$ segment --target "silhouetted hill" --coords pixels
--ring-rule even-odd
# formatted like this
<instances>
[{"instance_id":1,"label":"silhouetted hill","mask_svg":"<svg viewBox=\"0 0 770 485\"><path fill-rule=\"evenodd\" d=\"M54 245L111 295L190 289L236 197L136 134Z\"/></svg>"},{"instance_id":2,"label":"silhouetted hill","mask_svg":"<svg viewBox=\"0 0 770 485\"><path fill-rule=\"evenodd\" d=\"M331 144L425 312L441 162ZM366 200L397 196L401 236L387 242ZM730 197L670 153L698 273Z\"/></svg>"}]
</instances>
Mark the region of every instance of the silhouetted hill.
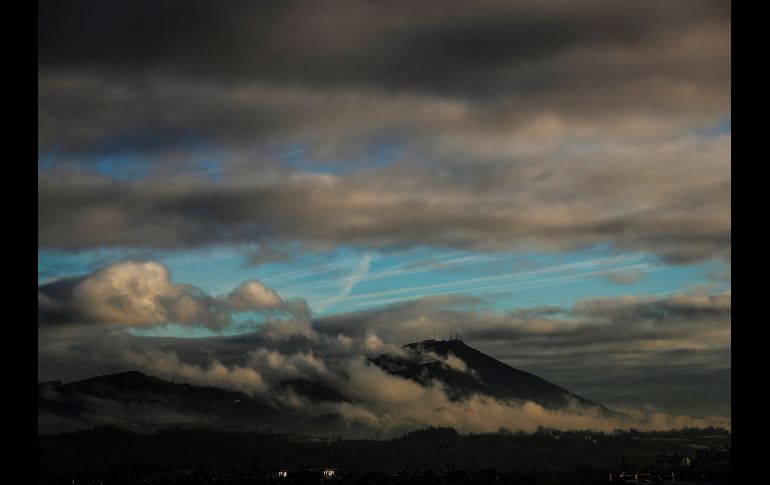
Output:
<instances>
[{"instance_id":1,"label":"silhouetted hill","mask_svg":"<svg viewBox=\"0 0 770 485\"><path fill-rule=\"evenodd\" d=\"M284 417L285 412L251 398L244 393L208 386L195 386L190 384L170 382L154 376L148 376L138 371L131 371L101 376L65 384L51 382L38 385L39 432L50 432L62 429L77 429L85 425L113 423L127 425L207 423L229 425L256 426L267 426Z\"/></svg>"},{"instance_id":2,"label":"silhouetted hill","mask_svg":"<svg viewBox=\"0 0 770 485\"><path fill-rule=\"evenodd\" d=\"M299 395L307 398L313 402L343 402L350 401L339 390L318 382L308 379L297 378L285 381L280 384L279 389L290 390Z\"/></svg>"},{"instance_id":3,"label":"silhouetted hill","mask_svg":"<svg viewBox=\"0 0 770 485\"><path fill-rule=\"evenodd\" d=\"M573 402L583 406L600 406L593 402L539 377L506 364L467 345L460 340L428 340L408 344L403 347L410 357L394 357L386 354L370 360L390 373L411 379L424 385L433 380L443 381L453 399L461 399L477 393L508 400L524 400L533 401L550 408L559 408L567 406ZM467 368L449 366L445 360L452 355L462 361Z\"/></svg>"}]
</instances>

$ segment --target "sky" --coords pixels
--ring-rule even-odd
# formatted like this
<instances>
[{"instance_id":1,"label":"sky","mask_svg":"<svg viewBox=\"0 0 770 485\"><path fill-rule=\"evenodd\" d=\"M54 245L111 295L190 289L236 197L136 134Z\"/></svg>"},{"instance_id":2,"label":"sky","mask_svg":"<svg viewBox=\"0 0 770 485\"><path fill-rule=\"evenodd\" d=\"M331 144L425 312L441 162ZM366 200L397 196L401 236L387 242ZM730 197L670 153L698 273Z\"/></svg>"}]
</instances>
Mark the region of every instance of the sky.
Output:
<instances>
[{"instance_id":1,"label":"sky","mask_svg":"<svg viewBox=\"0 0 770 485\"><path fill-rule=\"evenodd\" d=\"M288 377L340 378L331 361L345 360L345 384L359 392L379 379L387 385L404 386L361 365L358 357L397 351L402 344L457 333L468 345L595 401L656 416L654 423L730 422L731 325L731 204L730 3L725 1L631 2L367 1L293 2L69 1L38 1L38 379L70 381L134 367L165 378L231 387L263 397L272 384ZM376 413L417 423L423 415L399 400L345 412L350 420L372 419ZM477 408L462 408L470 423Z\"/></svg>"}]
</instances>

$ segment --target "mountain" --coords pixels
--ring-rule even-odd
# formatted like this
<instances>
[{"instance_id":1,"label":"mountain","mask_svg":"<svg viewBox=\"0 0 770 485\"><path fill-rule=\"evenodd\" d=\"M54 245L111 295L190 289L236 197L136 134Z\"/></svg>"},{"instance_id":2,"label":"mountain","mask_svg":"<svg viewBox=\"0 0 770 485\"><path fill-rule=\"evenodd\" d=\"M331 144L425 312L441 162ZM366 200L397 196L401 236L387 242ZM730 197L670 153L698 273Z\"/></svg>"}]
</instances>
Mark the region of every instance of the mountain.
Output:
<instances>
[{"instance_id":1,"label":"mountain","mask_svg":"<svg viewBox=\"0 0 770 485\"><path fill-rule=\"evenodd\" d=\"M370 360L389 373L413 380L424 385L436 380L442 382L453 399L462 399L474 394L482 394L504 400L520 400L533 401L549 408L562 408L574 403L586 407L601 406L544 379L506 364L467 345L462 340L429 340L403 345L406 357L397 357L385 354Z\"/></svg>"},{"instance_id":2,"label":"mountain","mask_svg":"<svg viewBox=\"0 0 770 485\"><path fill-rule=\"evenodd\" d=\"M215 387L172 382L136 371L129 371L63 384L57 381L38 384L38 428L42 434L84 428L100 424L117 424L140 430L151 430L163 425L205 424L296 431L304 433L339 434L343 431L354 432L339 415L332 413L335 404L345 403L356 404L345 392L328 384L305 378L296 378L277 383L271 389L272 403L253 398L244 393ZM441 382L452 400L462 400L474 395L484 395L507 401L533 401L549 408L563 408L573 404L608 411L603 407L539 377L508 365L468 346L460 340L441 341L429 340L405 345L398 355L383 355L368 360L388 373L426 385ZM295 408L280 402L296 402L296 396L321 407L327 413L320 416L300 415Z\"/></svg>"},{"instance_id":3,"label":"mountain","mask_svg":"<svg viewBox=\"0 0 770 485\"><path fill-rule=\"evenodd\" d=\"M300 396L308 398L312 402L347 402L351 401L338 390L334 388L318 382L308 379L297 378L282 382L278 387L279 390L289 390Z\"/></svg>"},{"instance_id":4,"label":"mountain","mask_svg":"<svg viewBox=\"0 0 770 485\"><path fill-rule=\"evenodd\" d=\"M115 374L105 375L65 384L56 381L38 384L38 423L40 432L75 429L94 424L129 424L135 427L162 424L206 423L241 426L267 426L285 417L285 412L251 398L244 393L208 386L196 386L185 383L177 383L146 375L138 371L129 371Z\"/></svg>"}]
</instances>

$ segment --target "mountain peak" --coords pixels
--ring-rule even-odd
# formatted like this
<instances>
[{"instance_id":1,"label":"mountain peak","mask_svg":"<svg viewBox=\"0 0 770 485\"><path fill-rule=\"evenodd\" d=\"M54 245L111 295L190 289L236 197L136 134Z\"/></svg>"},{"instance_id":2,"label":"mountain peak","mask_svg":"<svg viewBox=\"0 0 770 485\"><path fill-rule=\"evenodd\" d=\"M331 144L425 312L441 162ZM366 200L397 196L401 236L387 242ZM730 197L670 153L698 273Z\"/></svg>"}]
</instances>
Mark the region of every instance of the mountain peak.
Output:
<instances>
[{"instance_id":1,"label":"mountain peak","mask_svg":"<svg viewBox=\"0 0 770 485\"><path fill-rule=\"evenodd\" d=\"M412 362L408 359L381 356L373 361L387 371L425 384L432 380L442 381L455 396L462 397L475 393L485 394L500 399L529 400L551 408L559 408L564 407L575 401L583 406L596 406L596 404L553 383L500 361L468 345L461 340L453 338L449 340L439 340L431 339L407 344L401 347L418 357ZM444 361L424 362L425 353L438 355L441 359L447 357L451 354L462 361L466 367L447 366Z\"/></svg>"},{"instance_id":2,"label":"mountain peak","mask_svg":"<svg viewBox=\"0 0 770 485\"><path fill-rule=\"evenodd\" d=\"M410 349L416 349L420 348L432 350L441 353L448 351L455 350L462 351L471 350L475 351L476 349L468 345L463 340L452 338L454 339L444 340L430 339L418 342L415 342L404 345L403 348Z\"/></svg>"},{"instance_id":3,"label":"mountain peak","mask_svg":"<svg viewBox=\"0 0 770 485\"><path fill-rule=\"evenodd\" d=\"M108 375L114 377L138 378L145 377L149 377L148 375L141 372L142 371L134 370L131 370L127 371L117 373Z\"/></svg>"},{"instance_id":4,"label":"mountain peak","mask_svg":"<svg viewBox=\"0 0 770 485\"><path fill-rule=\"evenodd\" d=\"M160 380L160 378L154 376L150 376L137 370L130 370L122 372L110 374L96 376L90 379L86 379L85 381L112 383L121 383L121 384L129 382L139 383L151 380Z\"/></svg>"},{"instance_id":5,"label":"mountain peak","mask_svg":"<svg viewBox=\"0 0 770 485\"><path fill-rule=\"evenodd\" d=\"M491 362L495 362L502 365L506 365L472 347L468 345L460 339L438 340L429 339L424 341L411 343L403 346L404 349L414 352L428 351L443 357L453 354L470 365L474 363Z\"/></svg>"}]
</instances>

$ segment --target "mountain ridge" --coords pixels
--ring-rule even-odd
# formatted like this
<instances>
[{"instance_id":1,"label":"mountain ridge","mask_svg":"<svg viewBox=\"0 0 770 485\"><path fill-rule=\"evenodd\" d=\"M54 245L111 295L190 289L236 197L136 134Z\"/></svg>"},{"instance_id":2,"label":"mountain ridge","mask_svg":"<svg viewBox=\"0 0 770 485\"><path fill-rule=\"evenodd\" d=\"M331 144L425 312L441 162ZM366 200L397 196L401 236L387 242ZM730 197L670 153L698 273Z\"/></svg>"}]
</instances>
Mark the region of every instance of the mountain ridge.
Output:
<instances>
[{"instance_id":1,"label":"mountain ridge","mask_svg":"<svg viewBox=\"0 0 770 485\"><path fill-rule=\"evenodd\" d=\"M586 407L599 407L606 410L603 406L528 372L516 368L469 346L459 339L441 340L432 339L407 344L401 347L416 356L424 355L430 358L432 353L441 358L409 365L409 359L390 356L385 354L369 360L388 372L426 385L432 380L438 380L445 384L449 394L454 399L462 399L474 393L481 393L498 399L509 400L532 401L549 408L562 408L574 403ZM467 366L466 370L448 365L442 359L450 358L454 356Z\"/></svg>"},{"instance_id":2,"label":"mountain ridge","mask_svg":"<svg viewBox=\"0 0 770 485\"><path fill-rule=\"evenodd\" d=\"M218 425L277 428L277 423L288 430L332 430L350 427L339 415L327 416L322 420L302 415L290 407L250 396L243 392L209 385L205 386L174 382L136 370L102 375L67 383L52 381L38 384L38 428L55 428L63 422L71 428L88 427L87 423L205 423ZM508 402L532 401L551 409L571 408L575 406L609 412L607 408L537 376L504 363L456 339L414 342L402 346L401 353L385 354L369 358L368 362L389 374L414 381L426 387L439 382L451 400L460 401L475 395L482 395ZM346 392L326 382L304 377L295 377L274 384L270 390L273 396L286 396L289 392L315 404L356 403Z\"/></svg>"}]
</instances>

